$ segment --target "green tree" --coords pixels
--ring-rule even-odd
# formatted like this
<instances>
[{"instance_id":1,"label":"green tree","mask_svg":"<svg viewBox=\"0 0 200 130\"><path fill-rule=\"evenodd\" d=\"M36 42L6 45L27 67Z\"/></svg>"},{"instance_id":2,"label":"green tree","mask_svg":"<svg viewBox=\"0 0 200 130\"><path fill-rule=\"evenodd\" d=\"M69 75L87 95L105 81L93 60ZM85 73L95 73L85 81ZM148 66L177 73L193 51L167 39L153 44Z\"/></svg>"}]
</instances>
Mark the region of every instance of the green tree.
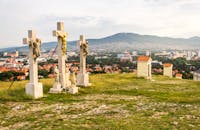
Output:
<instances>
[{"instance_id":1,"label":"green tree","mask_svg":"<svg viewBox=\"0 0 200 130\"><path fill-rule=\"evenodd\" d=\"M38 72L38 74L44 77L45 78L47 78L49 73L48 71L44 69L40 69Z\"/></svg>"}]
</instances>

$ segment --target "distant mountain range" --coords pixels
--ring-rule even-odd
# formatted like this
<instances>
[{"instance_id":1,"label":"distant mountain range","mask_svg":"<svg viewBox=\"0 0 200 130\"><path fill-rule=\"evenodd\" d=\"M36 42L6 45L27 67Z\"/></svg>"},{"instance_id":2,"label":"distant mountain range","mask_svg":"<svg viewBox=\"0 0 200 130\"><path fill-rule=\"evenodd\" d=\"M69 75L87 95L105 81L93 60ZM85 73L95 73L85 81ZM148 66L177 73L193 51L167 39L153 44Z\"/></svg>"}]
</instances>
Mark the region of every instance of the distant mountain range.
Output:
<instances>
[{"instance_id":1,"label":"distant mountain range","mask_svg":"<svg viewBox=\"0 0 200 130\"><path fill-rule=\"evenodd\" d=\"M90 49L113 51L114 50L126 50L124 49L133 50L141 50L139 49L146 50L157 50L178 49L176 50L185 49L200 49L200 37L194 37L186 39L182 38L178 38L162 37L150 35L142 35L134 33L118 33L104 38L96 39L88 39ZM4 48L0 49L1 53L3 51L7 51L11 52L16 50L24 52L28 50L28 46L24 46L20 47L16 47ZM48 42L42 44L42 50L48 50L53 49L55 48L57 43L55 42ZM78 49L77 45L77 41L69 41L68 43L68 47L70 50L74 50Z\"/></svg>"}]
</instances>

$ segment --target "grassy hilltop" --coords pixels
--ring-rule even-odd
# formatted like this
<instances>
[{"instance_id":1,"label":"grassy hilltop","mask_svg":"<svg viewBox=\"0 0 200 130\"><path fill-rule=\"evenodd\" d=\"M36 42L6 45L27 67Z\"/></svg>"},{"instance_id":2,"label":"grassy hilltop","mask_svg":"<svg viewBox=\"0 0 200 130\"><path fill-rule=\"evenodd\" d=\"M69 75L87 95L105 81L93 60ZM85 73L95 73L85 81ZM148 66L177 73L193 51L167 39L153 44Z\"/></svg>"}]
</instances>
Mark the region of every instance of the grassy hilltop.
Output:
<instances>
[{"instance_id":1,"label":"grassy hilltop","mask_svg":"<svg viewBox=\"0 0 200 130\"><path fill-rule=\"evenodd\" d=\"M54 129L102 129L114 129L142 129L146 130L153 129L151 130L160 129L200 129L200 82L185 80L170 79L162 76L155 76L152 78L156 81L149 81L141 78L137 78L134 74L103 74L99 75L91 75L90 80L93 85L88 88L79 88L79 94L71 95L67 93L59 94L48 94L48 92L53 83L53 79L44 79L40 81L43 83L44 88L45 98L34 100L24 94L24 86L27 81L15 82L11 89L7 90L10 84L7 82L0 82L0 130L19 129Z\"/></svg>"}]
</instances>

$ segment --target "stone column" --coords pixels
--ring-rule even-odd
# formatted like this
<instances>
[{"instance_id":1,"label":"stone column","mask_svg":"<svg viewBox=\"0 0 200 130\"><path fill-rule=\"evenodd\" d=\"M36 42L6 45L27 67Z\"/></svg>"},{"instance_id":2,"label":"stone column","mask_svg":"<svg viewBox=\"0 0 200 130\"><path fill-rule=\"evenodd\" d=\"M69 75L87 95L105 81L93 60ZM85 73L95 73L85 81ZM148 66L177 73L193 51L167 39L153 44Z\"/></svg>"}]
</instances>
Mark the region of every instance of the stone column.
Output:
<instances>
[{"instance_id":1,"label":"stone column","mask_svg":"<svg viewBox=\"0 0 200 130\"><path fill-rule=\"evenodd\" d=\"M35 32L31 30L29 30L28 33L28 38L24 38L23 40L23 44L28 44L29 46L29 55L28 53L29 61L29 75L30 81L27 85L26 83L26 94L30 95L31 96L36 99L37 98L43 97L43 88L42 83L39 83L38 80L38 68L37 57L41 56L40 55L40 52L41 40L37 38Z\"/></svg>"},{"instance_id":2,"label":"stone column","mask_svg":"<svg viewBox=\"0 0 200 130\"><path fill-rule=\"evenodd\" d=\"M89 75L86 71L86 58L88 54L88 43L83 35L81 35L80 38L79 42L78 40L78 44L80 47L80 72L78 73L77 80L77 84L78 86L82 86L86 87L91 85L91 83L89 83Z\"/></svg>"}]
</instances>

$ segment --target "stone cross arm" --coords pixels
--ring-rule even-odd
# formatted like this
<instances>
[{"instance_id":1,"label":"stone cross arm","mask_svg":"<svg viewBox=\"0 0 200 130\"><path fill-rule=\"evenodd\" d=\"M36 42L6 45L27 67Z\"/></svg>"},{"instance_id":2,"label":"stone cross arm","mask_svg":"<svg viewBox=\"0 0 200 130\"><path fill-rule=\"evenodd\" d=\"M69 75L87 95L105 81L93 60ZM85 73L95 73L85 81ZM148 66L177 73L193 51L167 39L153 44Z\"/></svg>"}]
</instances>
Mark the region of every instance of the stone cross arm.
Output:
<instances>
[{"instance_id":1,"label":"stone cross arm","mask_svg":"<svg viewBox=\"0 0 200 130\"><path fill-rule=\"evenodd\" d=\"M58 37L67 37L68 35L69 34L63 31L58 31L54 30L53 32L53 36Z\"/></svg>"},{"instance_id":2,"label":"stone cross arm","mask_svg":"<svg viewBox=\"0 0 200 130\"><path fill-rule=\"evenodd\" d=\"M58 22L57 25L57 30L54 30L53 32L53 36L58 37L67 37L68 33L67 34L64 30L64 23L62 22Z\"/></svg>"},{"instance_id":3,"label":"stone cross arm","mask_svg":"<svg viewBox=\"0 0 200 130\"><path fill-rule=\"evenodd\" d=\"M28 38L23 38L23 44L28 44L32 41L33 42L40 42L41 44L41 39L37 38L36 37L36 33L32 30L28 30Z\"/></svg>"},{"instance_id":4,"label":"stone cross arm","mask_svg":"<svg viewBox=\"0 0 200 130\"><path fill-rule=\"evenodd\" d=\"M23 38L23 44L29 44L30 40L29 38Z\"/></svg>"}]
</instances>

